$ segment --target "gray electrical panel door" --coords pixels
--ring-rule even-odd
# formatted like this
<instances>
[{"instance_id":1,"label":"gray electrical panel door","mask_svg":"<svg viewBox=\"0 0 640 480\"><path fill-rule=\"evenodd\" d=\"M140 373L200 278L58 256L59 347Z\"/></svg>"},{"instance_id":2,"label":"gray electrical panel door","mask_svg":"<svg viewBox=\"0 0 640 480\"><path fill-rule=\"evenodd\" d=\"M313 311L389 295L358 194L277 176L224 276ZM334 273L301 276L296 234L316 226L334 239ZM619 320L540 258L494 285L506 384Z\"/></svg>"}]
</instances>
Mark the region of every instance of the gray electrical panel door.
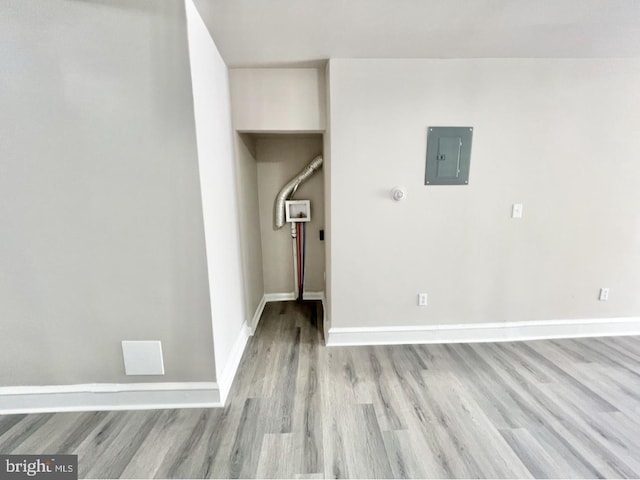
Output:
<instances>
[{"instance_id":1,"label":"gray electrical panel door","mask_svg":"<svg viewBox=\"0 0 640 480\"><path fill-rule=\"evenodd\" d=\"M470 159L473 129L472 127L429 127L427 139L427 151L425 181L425 185L467 185L469 179Z\"/></svg>"}]
</instances>

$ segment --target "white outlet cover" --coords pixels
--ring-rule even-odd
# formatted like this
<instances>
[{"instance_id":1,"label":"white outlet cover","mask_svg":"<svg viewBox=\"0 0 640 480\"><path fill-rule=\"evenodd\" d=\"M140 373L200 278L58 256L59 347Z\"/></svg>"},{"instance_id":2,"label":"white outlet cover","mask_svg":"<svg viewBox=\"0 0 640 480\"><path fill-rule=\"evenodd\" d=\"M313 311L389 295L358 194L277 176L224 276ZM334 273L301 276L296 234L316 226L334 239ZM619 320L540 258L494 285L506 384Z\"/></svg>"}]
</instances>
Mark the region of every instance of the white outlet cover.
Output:
<instances>
[{"instance_id":1,"label":"white outlet cover","mask_svg":"<svg viewBox=\"0 0 640 480\"><path fill-rule=\"evenodd\" d=\"M122 348L126 375L164 375L164 368L161 341L122 341Z\"/></svg>"},{"instance_id":2,"label":"white outlet cover","mask_svg":"<svg viewBox=\"0 0 640 480\"><path fill-rule=\"evenodd\" d=\"M514 203L512 207L512 218L522 218L523 214L523 204L521 203Z\"/></svg>"}]
</instances>

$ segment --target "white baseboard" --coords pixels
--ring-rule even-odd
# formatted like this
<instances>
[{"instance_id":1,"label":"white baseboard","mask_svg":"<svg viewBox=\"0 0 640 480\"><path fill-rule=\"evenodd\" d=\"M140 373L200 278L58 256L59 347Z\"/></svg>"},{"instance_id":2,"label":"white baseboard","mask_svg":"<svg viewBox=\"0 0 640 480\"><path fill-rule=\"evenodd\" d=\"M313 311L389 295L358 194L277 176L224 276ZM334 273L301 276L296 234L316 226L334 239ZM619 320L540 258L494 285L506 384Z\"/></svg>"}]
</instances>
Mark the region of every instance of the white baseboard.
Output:
<instances>
[{"instance_id":1,"label":"white baseboard","mask_svg":"<svg viewBox=\"0 0 640 480\"><path fill-rule=\"evenodd\" d=\"M306 300L323 300L324 298L324 293L323 291L313 292L306 292L306 290L303 294L303 299Z\"/></svg>"},{"instance_id":2,"label":"white baseboard","mask_svg":"<svg viewBox=\"0 0 640 480\"><path fill-rule=\"evenodd\" d=\"M287 293L265 293L264 297L266 302L288 301L297 299L294 292L289 292Z\"/></svg>"},{"instance_id":3,"label":"white baseboard","mask_svg":"<svg viewBox=\"0 0 640 480\"><path fill-rule=\"evenodd\" d=\"M328 328L327 346L409 344L498 342L566 338L573 338L607 336L640 335L640 317L622 317L618 318L557 320L470 324L419 326L375 327L349 328Z\"/></svg>"},{"instance_id":4,"label":"white baseboard","mask_svg":"<svg viewBox=\"0 0 640 480\"><path fill-rule=\"evenodd\" d=\"M214 382L158 382L160 383L94 384L36 386L0 387L0 414L12 414L114 410L137 410L187 408L209 408L222 406L218 384Z\"/></svg>"},{"instance_id":5,"label":"white baseboard","mask_svg":"<svg viewBox=\"0 0 640 480\"><path fill-rule=\"evenodd\" d=\"M226 364L222 373L219 377L217 383L219 388L220 404L224 406L228 394L231 388L236 373L241 361L247 342L251 334L251 329L245 322L241 328L237 338L233 345Z\"/></svg>"},{"instance_id":6,"label":"white baseboard","mask_svg":"<svg viewBox=\"0 0 640 480\"><path fill-rule=\"evenodd\" d=\"M324 292L322 292L322 297L321 302L322 300L323 316L323 338L326 346L329 338L330 322L329 318L327 315L327 300Z\"/></svg>"},{"instance_id":7,"label":"white baseboard","mask_svg":"<svg viewBox=\"0 0 640 480\"><path fill-rule=\"evenodd\" d=\"M294 292L288 292L286 293L266 293L264 296L265 301L268 302L287 301L296 300L296 296ZM322 300L324 297L324 292L321 291L317 292L306 292L306 290L303 294L303 300Z\"/></svg>"},{"instance_id":8,"label":"white baseboard","mask_svg":"<svg viewBox=\"0 0 640 480\"><path fill-rule=\"evenodd\" d=\"M263 295L253 316L251 322L249 326L250 330L250 335L253 335L261 317L267 302L266 295Z\"/></svg>"}]
</instances>

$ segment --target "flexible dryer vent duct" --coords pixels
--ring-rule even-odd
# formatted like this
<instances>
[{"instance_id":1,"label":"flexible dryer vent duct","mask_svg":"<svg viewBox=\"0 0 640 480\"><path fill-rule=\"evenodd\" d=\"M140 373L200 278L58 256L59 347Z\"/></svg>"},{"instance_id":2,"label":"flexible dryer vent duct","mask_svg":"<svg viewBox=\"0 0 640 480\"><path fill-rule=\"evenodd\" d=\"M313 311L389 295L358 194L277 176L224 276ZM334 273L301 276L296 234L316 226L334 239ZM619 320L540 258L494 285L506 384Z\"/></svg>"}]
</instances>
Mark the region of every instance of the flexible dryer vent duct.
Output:
<instances>
[{"instance_id":1,"label":"flexible dryer vent duct","mask_svg":"<svg viewBox=\"0 0 640 480\"><path fill-rule=\"evenodd\" d=\"M323 160L322 156L318 155L297 175L286 184L280 191L276 197L275 206L275 228L279 229L283 227L285 223L285 201L289 199L295 192L301 183L305 181L310 177L322 166Z\"/></svg>"}]
</instances>

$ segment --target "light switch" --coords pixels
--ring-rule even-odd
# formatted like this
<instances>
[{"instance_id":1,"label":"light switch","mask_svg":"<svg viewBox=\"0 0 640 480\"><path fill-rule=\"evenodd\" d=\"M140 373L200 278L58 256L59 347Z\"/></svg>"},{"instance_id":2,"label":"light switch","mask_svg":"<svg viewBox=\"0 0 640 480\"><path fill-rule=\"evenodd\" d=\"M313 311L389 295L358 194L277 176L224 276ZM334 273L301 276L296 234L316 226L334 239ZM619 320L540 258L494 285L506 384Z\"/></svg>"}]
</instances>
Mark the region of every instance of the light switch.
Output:
<instances>
[{"instance_id":1,"label":"light switch","mask_svg":"<svg viewBox=\"0 0 640 480\"><path fill-rule=\"evenodd\" d=\"M519 203L515 203L512 207L512 218L522 218L523 214L523 204Z\"/></svg>"}]
</instances>

